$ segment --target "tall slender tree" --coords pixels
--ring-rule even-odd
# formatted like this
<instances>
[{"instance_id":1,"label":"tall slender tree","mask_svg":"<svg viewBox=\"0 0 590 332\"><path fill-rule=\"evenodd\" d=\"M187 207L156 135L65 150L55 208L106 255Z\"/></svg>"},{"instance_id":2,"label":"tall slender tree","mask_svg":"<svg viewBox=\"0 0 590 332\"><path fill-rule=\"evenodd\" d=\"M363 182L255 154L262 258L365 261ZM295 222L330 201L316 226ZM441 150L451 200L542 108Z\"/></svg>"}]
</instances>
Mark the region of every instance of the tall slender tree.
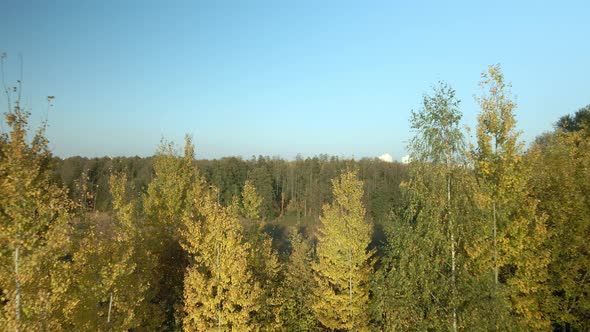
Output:
<instances>
[{"instance_id":1,"label":"tall slender tree","mask_svg":"<svg viewBox=\"0 0 590 332\"><path fill-rule=\"evenodd\" d=\"M313 309L316 317L323 326L330 329L341 329L353 331L363 331L368 330L369 277L372 271L371 257L373 253L368 247L371 240L372 230L372 225L366 218L366 213L363 204L363 182L359 180L357 171L345 171L337 178L332 180L334 200L331 204L324 205L322 215L320 219L322 226L318 235L317 253L318 261L314 264L317 286L314 292L316 299Z\"/></svg>"},{"instance_id":2,"label":"tall slender tree","mask_svg":"<svg viewBox=\"0 0 590 332\"><path fill-rule=\"evenodd\" d=\"M417 134L411 142L412 155L417 161L429 162L436 170L441 163L440 171L445 183L443 215L439 217L449 236L449 247L451 283L452 294L451 299L452 323L452 330L457 332L457 258L456 225L453 202L457 200L454 196L454 192L457 172L453 170L461 165L464 154L464 144L463 135L459 126L459 122L462 116L459 110L459 101L455 96L455 91L445 83L440 82L438 87L434 89L434 96L424 96L422 111L413 113L411 121L413 129L417 130Z\"/></svg>"},{"instance_id":3,"label":"tall slender tree","mask_svg":"<svg viewBox=\"0 0 590 332\"><path fill-rule=\"evenodd\" d=\"M455 91L446 83L440 82L433 89L432 95L424 95L421 110L412 113L411 126L416 133L409 146L411 152L410 179L403 185L408 203L406 209L394 214L392 226L387 230L389 244L382 271L377 274L376 292L385 296L376 307L379 318L388 327L406 329L413 327L420 329L439 329L456 331L461 328L459 306L463 304L465 296L459 293L463 281L460 272L465 261L458 235L465 223L462 208L466 202L467 175L465 169L464 139L460 126L461 113Z\"/></svg>"},{"instance_id":4,"label":"tall slender tree","mask_svg":"<svg viewBox=\"0 0 590 332\"><path fill-rule=\"evenodd\" d=\"M482 271L489 270L496 286L494 297L502 292L506 293L512 304L512 312L519 317L518 322L526 328L539 329L548 327L549 322L543 315L540 308L547 276L548 253L545 247L547 232L544 224L545 218L537 213L537 201L531 197L528 186L530 171L522 161L523 146L519 139L519 134L515 128L516 123L514 112L516 105L510 94L510 85L506 83L500 65L492 65L482 75L481 86L485 94L478 99L481 109L478 119L477 134L477 147L472 155L480 191L477 202L483 216L481 221L483 232L470 249L471 256Z\"/></svg>"}]
</instances>

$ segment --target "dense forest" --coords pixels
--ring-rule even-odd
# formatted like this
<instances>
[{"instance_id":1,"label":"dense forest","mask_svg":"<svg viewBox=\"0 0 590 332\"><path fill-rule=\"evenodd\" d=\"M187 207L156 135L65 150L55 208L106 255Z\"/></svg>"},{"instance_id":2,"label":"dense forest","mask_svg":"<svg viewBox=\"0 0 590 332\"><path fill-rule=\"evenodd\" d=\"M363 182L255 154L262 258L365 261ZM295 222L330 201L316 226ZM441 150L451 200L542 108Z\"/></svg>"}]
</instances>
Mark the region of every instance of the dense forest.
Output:
<instances>
[{"instance_id":1,"label":"dense forest","mask_svg":"<svg viewBox=\"0 0 590 332\"><path fill-rule=\"evenodd\" d=\"M527 331L590 331L590 105L556 120L554 130L538 137L529 147L523 143L515 118L516 104L499 65L491 65L482 74L477 100L480 107L473 139L468 136L462 124L461 104L453 88L441 81L425 94L419 108L409 114L414 137L409 143L410 161L406 164L370 159L353 160L322 155L289 161L276 157L202 159L189 136L181 147L164 140L152 157L56 158L49 149L43 123L37 130L28 127L30 112L22 107L19 86L5 90L8 106L0 138L0 331Z\"/></svg>"}]
</instances>

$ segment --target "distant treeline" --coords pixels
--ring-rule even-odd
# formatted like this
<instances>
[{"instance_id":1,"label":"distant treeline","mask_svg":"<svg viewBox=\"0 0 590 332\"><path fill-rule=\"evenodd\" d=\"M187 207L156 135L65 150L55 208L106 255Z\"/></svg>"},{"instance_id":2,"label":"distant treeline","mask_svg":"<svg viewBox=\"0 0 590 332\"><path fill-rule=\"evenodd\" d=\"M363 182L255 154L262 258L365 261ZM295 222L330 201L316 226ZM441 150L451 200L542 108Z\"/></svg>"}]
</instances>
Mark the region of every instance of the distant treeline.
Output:
<instances>
[{"instance_id":1,"label":"distant treeline","mask_svg":"<svg viewBox=\"0 0 590 332\"><path fill-rule=\"evenodd\" d=\"M228 157L211 160L197 160L196 165L207 182L219 188L219 202L225 205L231 203L233 197L240 197L245 180L251 180L264 200L260 216L267 220L271 220L280 216L319 217L323 204L332 200L332 186L330 181L346 169L358 169L360 178L364 183L364 202L372 219L378 221L383 220L392 209L400 206L402 198L399 184L408 178L408 165L396 162L391 163L367 158L359 160L343 159L333 156L321 155L307 158L297 157L293 162L276 157L253 157L247 160L237 157ZM69 189L70 199L84 200L88 210L107 211L112 210L112 196L109 189L109 176L115 172L126 172L130 185L131 194L137 197L143 195L154 176L153 157L115 157L89 158L76 156L64 159L54 158L54 176L56 181Z\"/></svg>"}]
</instances>

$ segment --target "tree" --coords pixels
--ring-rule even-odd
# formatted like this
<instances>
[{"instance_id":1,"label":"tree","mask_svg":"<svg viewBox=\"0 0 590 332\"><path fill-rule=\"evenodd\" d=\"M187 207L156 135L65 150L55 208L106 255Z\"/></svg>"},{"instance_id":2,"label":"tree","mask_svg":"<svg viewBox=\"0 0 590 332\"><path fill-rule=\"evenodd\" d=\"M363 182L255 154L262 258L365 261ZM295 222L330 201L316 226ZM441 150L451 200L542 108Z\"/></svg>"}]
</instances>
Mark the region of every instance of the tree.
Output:
<instances>
[{"instance_id":1,"label":"tree","mask_svg":"<svg viewBox=\"0 0 590 332\"><path fill-rule=\"evenodd\" d=\"M13 106L10 101L11 94L5 86L9 109L4 115L9 131L0 133L0 289L2 293L0 301L0 329L18 331L59 329L62 310L61 297L64 290L56 280L66 270L69 263L66 257L70 250L68 240L71 232L69 211L74 207L72 202L68 199L66 190L54 184L51 180L51 164L52 158L45 135L46 123L42 124L29 141L28 112L21 108L20 85L14 89L18 95ZM2 54L2 66L5 60Z\"/></svg>"},{"instance_id":2,"label":"tree","mask_svg":"<svg viewBox=\"0 0 590 332\"><path fill-rule=\"evenodd\" d=\"M256 189L250 180L246 180L242 192L242 213L244 218L246 218L246 237L247 241L250 246L248 252L248 264L251 269L254 280L260 285L262 292L259 298L259 310L256 320L261 329L272 331L277 328L279 299L277 295L279 284L281 277L281 266L278 260L278 256L272 246L272 238L263 231L267 223L260 219L260 208L263 202L263 198L259 196Z\"/></svg>"},{"instance_id":3,"label":"tree","mask_svg":"<svg viewBox=\"0 0 590 332\"><path fill-rule=\"evenodd\" d=\"M281 326L284 330L291 331L313 331L318 328L316 319L315 319L312 306L314 285L313 272L311 268L313 260L313 254L311 245L296 230L292 230L290 238L291 248L291 252L284 277L281 283L279 298L281 302L278 317Z\"/></svg>"},{"instance_id":4,"label":"tree","mask_svg":"<svg viewBox=\"0 0 590 332\"><path fill-rule=\"evenodd\" d=\"M247 180L243 186L242 195L242 212L245 218L252 220L256 220L260 219L260 210L263 198L259 196L256 189L251 181Z\"/></svg>"},{"instance_id":5,"label":"tree","mask_svg":"<svg viewBox=\"0 0 590 332\"><path fill-rule=\"evenodd\" d=\"M102 331L113 330L127 330L140 328L155 329L160 323L154 319L152 305L149 301L150 272L154 267L153 257L144 245L141 226L138 222L137 203L128 200L127 177L124 173L112 175L109 181L113 199L114 214L113 218L91 217L91 222L72 257L72 274L76 280L70 287L72 295L75 300L65 313L70 329Z\"/></svg>"},{"instance_id":6,"label":"tree","mask_svg":"<svg viewBox=\"0 0 590 332\"><path fill-rule=\"evenodd\" d=\"M556 124L556 127L561 130L568 132L578 131L583 129L590 133L590 104L578 110L574 115L566 115L561 117Z\"/></svg>"},{"instance_id":7,"label":"tree","mask_svg":"<svg viewBox=\"0 0 590 332\"><path fill-rule=\"evenodd\" d=\"M153 302L158 303L164 316L161 329L177 330L181 328L183 310L182 306L184 273L188 264L188 258L180 243L181 239L180 233L183 226L182 219L189 205L188 191L195 185L204 186L203 181L196 167L194 146L190 137L186 136L183 156L179 156L173 144L163 142L153 159L154 171L154 178L148 187L143 200L144 211L150 230L147 240L149 249L157 259L157 264L154 270Z\"/></svg>"},{"instance_id":8,"label":"tree","mask_svg":"<svg viewBox=\"0 0 590 332\"><path fill-rule=\"evenodd\" d=\"M436 329L457 331L461 327L459 307L465 307L465 294L458 293L466 282L461 272L465 261L459 237L464 226L468 192L469 176L466 171L463 134L459 122L462 116L459 110L459 102L453 89L446 83L440 82L433 89L432 95L424 95L421 110L412 113L411 126L416 132L409 146L411 155L410 178L408 182L403 183L407 204L405 208L393 214L391 226L386 229L388 243L381 270L377 273L374 286L377 299L373 311L388 329Z\"/></svg>"},{"instance_id":9,"label":"tree","mask_svg":"<svg viewBox=\"0 0 590 332\"><path fill-rule=\"evenodd\" d=\"M320 219L322 226L318 235L317 253L318 261L314 264L317 286L314 292L316 299L313 309L316 317L323 326L330 329L344 329L354 331L368 330L368 316L367 307L369 299L369 278L372 268L371 257L373 252L368 250L368 246L371 240L372 226L366 219L365 210L362 200L364 194L362 181L358 180L357 171L346 171L332 181L334 200L331 204L324 205L322 215Z\"/></svg>"},{"instance_id":10,"label":"tree","mask_svg":"<svg viewBox=\"0 0 590 332\"><path fill-rule=\"evenodd\" d=\"M482 75L481 87L487 92L478 99L481 109L478 119L477 134L477 149L473 152L475 170L479 186L479 192L476 201L481 212L481 233L470 248L470 254L481 272L490 270L495 285L494 296L498 296L505 291L512 304L512 312L519 316L518 322L531 329L546 329L549 323L541 310L541 302L544 296L544 284L547 279L548 252L544 246L547 234L544 223L545 218L537 213L537 202L530 194L527 183L531 172L522 161L522 143L518 142L519 134L515 129L516 120L513 112L517 105L512 101L509 89L510 85L504 82L504 77L500 65L491 66Z\"/></svg>"},{"instance_id":11,"label":"tree","mask_svg":"<svg viewBox=\"0 0 590 332\"><path fill-rule=\"evenodd\" d=\"M532 164L532 176L530 180L530 187L539 202L538 209L547 214L548 242L551 258L548 266L549 276L549 290L552 295L547 302L544 310L555 324L561 327L561 331L576 330L590 330L590 301L586 295L590 293L590 281L588 269L590 262L590 197L586 194L590 192L590 141L583 130L568 132L560 129L547 135L544 144L536 144L527 152L527 161Z\"/></svg>"},{"instance_id":12,"label":"tree","mask_svg":"<svg viewBox=\"0 0 590 332\"><path fill-rule=\"evenodd\" d=\"M431 170L436 170L438 164L442 164L441 175L445 182L444 195L446 199L443 208L444 213L440 217L449 235L449 248L452 296L451 300L452 322L452 330L457 331L456 285L457 273L457 252L455 236L456 232L454 223L456 218L454 214L453 199L454 199L452 189L456 180L453 170L460 164L464 149L463 135L459 127L459 122L462 116L458 108L459 102L455 96L455 91L445 83L440 82L439 87L434 89L434 96L424 96L422 111L413 113L411 118L412 128L418 132L411 142L412 156L415 160L422 162L429 162L435 167Z\"/></svg>"},{"instance_id":13,"label":"tree","mask_svg":"<svg viewBox=\"0 0 590 332\"><path fill-rule=\"evenodd\" d=\"M190 197L194 204L193 208L187 210L183 218L185 226L183 247L190 254L193 261L187 269L184 281L184 330L189 331L199 330L203 331L214 328L228 330L250 331L256 329L253 319L258 309L259 285L254 282L247 263L248 245L243 242L240 224L236 215L231 213L231 209L221 206L217 201L217 191L215 189L204 191L196 186L190 193Z\"/></svg>"},{"instance_id":14,"label":"tree","mask_svg":"<svg viewBox=\"0 0 590 332\"><path fill-rule=\"evenodd\" d=\"M268 220L275 216L274 202L275 202L274 198L272 178L269 168L266 164L263 159L259 159L255 166L248 174L248 179L256 189L258 194L263 199L260 212L261 218Z\"/></svg>"},{"instance_id":15,"label":"tree","mask_svg":"<svg viewBox=\"0 0 590 332\"><path fill-rule=\"evenodd\" d=\"M391 214L389 222L385 227L386 243L383 256L380 260L372 282L372 293L374 297L371 303L371 313L377 329L388 331L407 330L427 330L428 326L427 319L432 316L428 310L440 308L440 303L431 303L434 285L447 290L447 278L442 279L435 274L436 282L432 282L433 274L430 268L431 260L424 261L430 254L441 247L437 246L431 251L425 252L422 248L424 244L421 235L415 229L416 225L410 222L409 211L401 210Z\"/></svg>"},{"instance_id":16,"label":"tree","mask_svg":"<svg viewBox=\"0 0 590 332\"><path fill-rule=\"evenodd\" d=\"M272 239L268 234L264 233L262 228L258 228L258 232L254 234L249 234L248 241L249 246L248 264L252 272L253 282L257 283L261 290L258 299L258 310L255 321L262 331L275 331L280 327L279 322L278 313L280 309L280 301L282 300L279 296L280 280L283 278L282 267L278 259L278 256L272 245Z\"/></svg>"}]
</instances>

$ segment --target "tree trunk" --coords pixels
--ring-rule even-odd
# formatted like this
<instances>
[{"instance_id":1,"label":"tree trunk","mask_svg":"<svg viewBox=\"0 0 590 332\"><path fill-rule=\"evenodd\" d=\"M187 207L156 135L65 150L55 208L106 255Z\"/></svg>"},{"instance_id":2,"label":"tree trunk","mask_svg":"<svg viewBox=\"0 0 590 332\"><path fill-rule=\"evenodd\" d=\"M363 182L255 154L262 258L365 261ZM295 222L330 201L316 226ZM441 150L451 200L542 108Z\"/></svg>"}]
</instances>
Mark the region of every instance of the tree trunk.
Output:
<instances>
[{"instance_id":1,"label":"tree trunk","mask_svg":"<svg viewBox=\"0 0 590 332\"><path fill-rule=\"evenodd\" d=\"M113 295L112 291L111 291L109 303L108 314L107 318L107 322L110 326L111 320L111 314L113 299Z\"/></svg>"},{"instance_id":2,"label":"tree trunk","mask_svg":"<svg viewBox=\"0 0 590 332\"><path fill-rule=\"evenodd\" d=\"M499 275L497 259L497 224L496 207L496 203L494 200L493 205L493 245L494 273L494 278L495 284L498 284L499 280Z\"/></svg>"},{"instance_id":3,"label":"tree trunk","mask_svg":"<svg viewBox=\"0 0 590 332\"><path fill-rule=\"evenodd\" d=\"M15 331L20 332L21 322L21 287L19 277L19 257L20 245L17 245L15 250L14 257L15 287L16 287L15 302L16 320L16 324Z\"/></svg>"},{"instance_id":4,"label":"tree trunk","mask_svg":"<svg viewBox=\"0 0 590 332\"><path fill-rule=\"evenodd\" d=\"M218 244L216 249L217 253L216 262L217 276L217 287L220 287L220 247ZM221 304L219 304L217 312L217 318L218 322L217 323L218 327L218 331L221 331Z\"/></svg>"},{"instance_id":5,"label":"tree trunk","mask_svg":"<svg viewBox=\"0 0 590 332\"><path fill-rule=\"evenodd\" d=\"M456 332L457 330L457 317L455 300L456 296L456 255L453 224L453 220L451 210L451 178L449 173L447 179L447 202L449 227L451 247L451 262L452 284L452 319L453 331Z\"/></svg>"},{"instance_id":6,"label":"tree trunk","mask_svg":"<svg viewBox=\"0 0 590 332\"><path fill-rule=\"evenodd\" d=\"M284 209L285 197L285 193L283 190L281 193L281 212L280 216L281 218L284 214Z\"/></svg>"},{"instance_id":7,"label":"tree trunk","mask_svg":"<svg viewBox=\"0 0 590 332\"><path fill-rule=\"evenodd\" d=\"M350 320L352 324L353 318L352 299L352 274L353 270L352 263L352 251L349 247L349 264L350 268L349 273L349 300ZM350 326L353 327L355 326Z\"/></svg>"},{"instance_id":8,"label":"tree trunk","mask_svg":"<svg viewBox=\"0 0 590 332\"><path fill-rule=\"evenodd\" d=\"M494 184L493 205L493 252L494 258L493 256L494 262L494 279L496 285L499 281L499 276L497 258L497 232L496 199L498 183L497 177ZM498 145L498 138L494 136L494 152L493 150L494 155L497 155Z\"/></svg>"},{"instance_id":9,"label":"tree trunk","mask_svg":"<svg viewBox=\"0 0 590 332\"><path fill-rule=\"evenodd\" d=\"M95 192L94 197L93 211L96 212L96 208L98 192L99 185L97 183Z\"/></svg>"}]
</instances>

